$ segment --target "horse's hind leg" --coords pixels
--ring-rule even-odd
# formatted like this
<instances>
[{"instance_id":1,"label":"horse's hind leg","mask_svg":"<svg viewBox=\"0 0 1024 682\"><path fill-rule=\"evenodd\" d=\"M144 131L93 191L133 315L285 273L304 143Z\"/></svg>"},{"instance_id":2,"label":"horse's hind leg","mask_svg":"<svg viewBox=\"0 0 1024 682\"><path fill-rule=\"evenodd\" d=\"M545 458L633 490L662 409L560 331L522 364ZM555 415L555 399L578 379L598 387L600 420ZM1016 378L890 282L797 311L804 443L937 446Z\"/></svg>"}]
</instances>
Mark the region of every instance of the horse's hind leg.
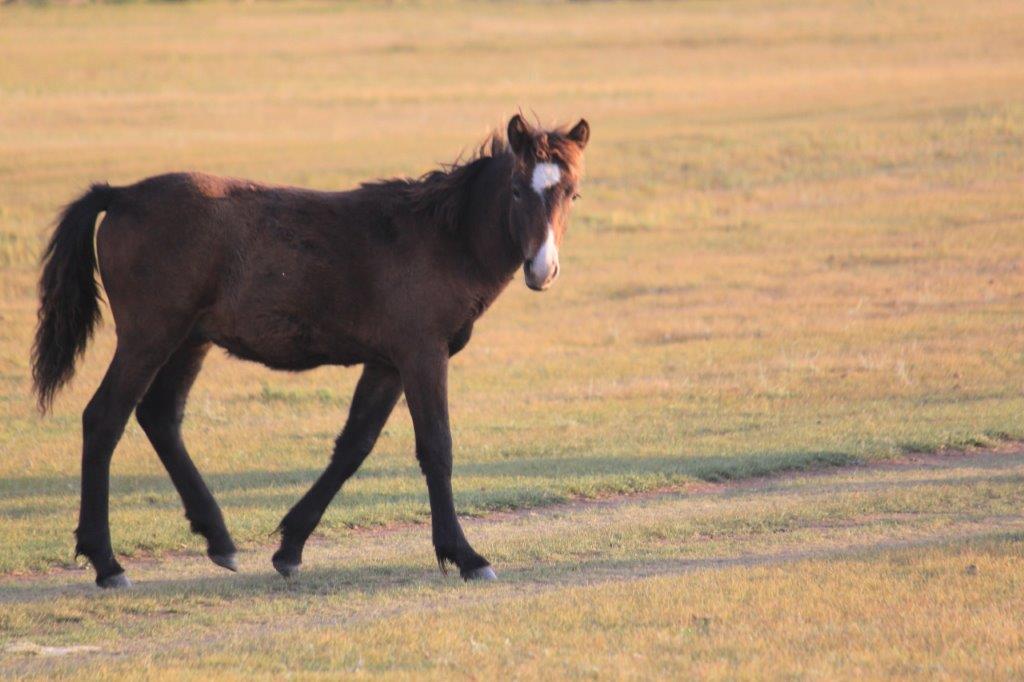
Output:
<instances>
[{"instance_id":1,"label":"horse's hind leg","mask_svg":"<svg viewBox=\"0 0 1024 682\"><path fill-rule=\"evenodd\" d=\"M86 555L96 571L96 583L102 587L121 587L130 585L112 551L108 512L109 490L109 472L111 457L132 411L166 358L166 353L161 349L150 347L144 348L123 344L120 340L113 359L101 384L83 413L82 492L79 523L76 533L76 555Z\"/></svg>"},{"instance_id":2,"label":"horse's hind leg","mask_svg":"<svg viewBox=\"0 0 1024 682\"><path fill-rule=\"evenodd\" d=\"M375 444L402 391L401 380L396 370L387 367L367 363L355 390L347 422L337 440L331 461L327 468L313 486L282 520L280 527L282 537L280 547L272 559L275 569L285 577L289 577L297 571L301 562L304 544L320 520L327 507L346 480L356 472Z\"/></svg>"},{"instance_id":3,"label":"horse's hind leg","mask_svg":"<svg viewBox=\"0 0 1024 682\"><path fill-rule=\"evenodd\" d=\"M160 370L136 410L136 418L151 442L180 496L193 532L200 534L207 539L207 554L214 563L233 571L237 570L236 549L225 524L221 511L191 459L182 440L181 429L187 397L210 347L208 342L190 340L181 346Z\"/></svg>"}]
</instances>

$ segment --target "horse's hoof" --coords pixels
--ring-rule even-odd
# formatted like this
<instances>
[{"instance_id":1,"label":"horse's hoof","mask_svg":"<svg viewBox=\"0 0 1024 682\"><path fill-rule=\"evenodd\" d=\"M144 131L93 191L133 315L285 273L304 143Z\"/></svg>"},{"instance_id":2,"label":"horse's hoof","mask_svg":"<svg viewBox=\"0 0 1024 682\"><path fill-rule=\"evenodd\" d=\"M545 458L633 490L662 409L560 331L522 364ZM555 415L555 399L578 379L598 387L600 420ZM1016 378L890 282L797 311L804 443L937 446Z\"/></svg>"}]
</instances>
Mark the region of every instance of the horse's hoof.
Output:
<instances>
[{"instance_id":1,"label":"horse's hoof","mask_svg":"<svg viewBox=\"0 0 1024 682\"><path fill-rule=\"evenodd\" d=\"M233 553L231 554L212 554L208 555L211 561L217 565L227 569L233 572L237 572L238 568L237 555Z\"/></svg>"},{"instance_id":2,"label":"horse's hoof","mask_svg":"<svg viewBox=\"0 0 1024 682\"><path fill-rule=\"evenodd\" d=\"M497 576L491 566L487 565L463 573L462 576L465 581L477 580L482 581L493 581L497 580Z\"/></svg>"},{"instance_id":3,"label":"horse's hoof","mask_svg":"<svg viewBox=\"0 0 1024 682\"><path fill-rule=\"evenodd\" d=\"M281 576L287 579L294 576L299 572L300 564L286 561L282 559L273 559L272 562L275 569Z\"/></svg>"},{"instance_id":4,"label":"horse's hoof","mask_svg":"<svg viewBox=\"0 0 1024 682\"><path fill-rule=\"evenodd\" d=\"M127 577L125 573L122 572L101 578L97 578L97 584L100 588L107 589L115 589L128 588L132 587L132 583Z\"/></svg>"}]
</instances>

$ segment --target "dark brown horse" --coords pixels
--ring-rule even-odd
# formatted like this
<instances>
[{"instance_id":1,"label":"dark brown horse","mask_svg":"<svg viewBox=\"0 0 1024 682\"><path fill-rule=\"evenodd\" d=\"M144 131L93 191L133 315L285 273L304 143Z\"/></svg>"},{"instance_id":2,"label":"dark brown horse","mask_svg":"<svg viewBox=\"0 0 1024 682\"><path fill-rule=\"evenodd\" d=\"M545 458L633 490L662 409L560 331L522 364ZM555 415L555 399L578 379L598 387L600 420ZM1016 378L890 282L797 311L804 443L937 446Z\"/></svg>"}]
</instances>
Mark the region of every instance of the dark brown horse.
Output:
<instances>
[{"instance_id":1,"label":"dark brown horse","mask_svg":"<svg viewBox=\"0 0 1024 682\"><path fill-rule=\"evenodd\" d=\"M83 413L82 492L76 551L91 561L101 588L130 585L112 551L108 519L109 469L112 453L133 410L180 494L192 530L206 537L208 556L217 564L236 571L236 549L219 508L185 449L180 429L188 393L212 344L273 368L297 371L324 365L364 365L347 418L327 469L280 523L281 543L272 564L286 578L298 570L304 545L333 497L366 459L403 390L414 424L417 456L429 492L433 542L439 564L454 563L464 578L495 578L489 563L467 542L455 513L451 484L452 449L447 402L448 359L468 343L474 323L523 267L528 287L543 291L558 275L558 254L571 204L577 197L589 127L583 120L569 130L536 130L517 115L508 123L507 144L495 135L475 158L413 180L403 179L366 184L349 192L319 192L195 174L164 174L124 188L96 185L65 209L43 258L39 323L33 350L33 380L42 410L48 409L56 391L69 381L98 319L97 263L116 325L117 347L107 373ZM107 212L94 239L96 217Z\"/></svg>"}]
</instances>

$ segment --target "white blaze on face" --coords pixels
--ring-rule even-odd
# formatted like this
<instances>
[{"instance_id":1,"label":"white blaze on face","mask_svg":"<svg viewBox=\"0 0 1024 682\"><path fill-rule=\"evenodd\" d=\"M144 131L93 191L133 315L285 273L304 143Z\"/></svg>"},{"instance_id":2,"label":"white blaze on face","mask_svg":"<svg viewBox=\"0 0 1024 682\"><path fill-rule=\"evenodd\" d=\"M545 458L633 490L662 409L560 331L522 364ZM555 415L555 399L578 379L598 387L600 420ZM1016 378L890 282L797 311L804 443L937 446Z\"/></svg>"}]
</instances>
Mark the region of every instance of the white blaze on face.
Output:
<instances>
[{"instance_id":1,"label":"white blaze on face","mask_svg":"<svg viewBox=\"0 0 1024 682\"><path fill-rule=\"evenodd\" d=\"M558 250L553 229L549 225L548 229L546 239L532 260L530 267L530 272L534 283L538 286L546 284L553 275L558 266Z\"/></svg>"},{"instance_id":2,"label":"white blaze on face","mask_svg":"<svg viewBox=\"0 0 1024 682\"><path fill-rule=\"evenodd\" d=\"M545 288L553 280L558 268L558 251L553 228L549 223L545 240L530 262L528 275L528 283L535 288ZM557 184L561 177L561 170L557 163L543 162L535 165L532 176L531 183L532 188L543 200L547 190Z\"/></svg>"},{"instance_id":3,"label":"white blaze on face","mask_svg":"<svg viewBox=\"0 0 1024 682\"><path fill-rule=\"evenodd\" d=\"M535 192L543 198L546 190L559 182L561 174L561 170L557 163L547 162L535 164L532 176L531 185Z\"/></svg>"}]
</instances>

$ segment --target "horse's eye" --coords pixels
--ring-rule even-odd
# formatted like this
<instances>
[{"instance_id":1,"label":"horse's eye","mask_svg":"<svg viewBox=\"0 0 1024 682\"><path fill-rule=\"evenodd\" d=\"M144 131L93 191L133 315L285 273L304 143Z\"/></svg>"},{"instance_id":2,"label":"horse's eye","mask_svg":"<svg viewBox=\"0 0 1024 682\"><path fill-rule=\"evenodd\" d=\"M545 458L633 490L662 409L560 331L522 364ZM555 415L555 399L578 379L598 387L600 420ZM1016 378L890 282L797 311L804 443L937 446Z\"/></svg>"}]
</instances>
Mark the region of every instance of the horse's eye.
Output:
<instances>
[{"instance_id":1,"label":"horse's eye","mask_svg":"<svg viewBox=\"0 0 1024 682\"><path fill-rule=\"evenodd\" d=\"M571 198L572 201L575 202L580 199L582 195L578 193L574 193Z\"/></svg>"},{"instance_id":2,"label":"horse's eye","mask_svg":"<svg viewBox=\"0 0 1024 682\"><path fill-rule=\"evenodd\" d=\"M520 191L517 187L513 187L512 190L512 194L513 198L517 200L520 199Z\"/></svg>"}]
</instances>

